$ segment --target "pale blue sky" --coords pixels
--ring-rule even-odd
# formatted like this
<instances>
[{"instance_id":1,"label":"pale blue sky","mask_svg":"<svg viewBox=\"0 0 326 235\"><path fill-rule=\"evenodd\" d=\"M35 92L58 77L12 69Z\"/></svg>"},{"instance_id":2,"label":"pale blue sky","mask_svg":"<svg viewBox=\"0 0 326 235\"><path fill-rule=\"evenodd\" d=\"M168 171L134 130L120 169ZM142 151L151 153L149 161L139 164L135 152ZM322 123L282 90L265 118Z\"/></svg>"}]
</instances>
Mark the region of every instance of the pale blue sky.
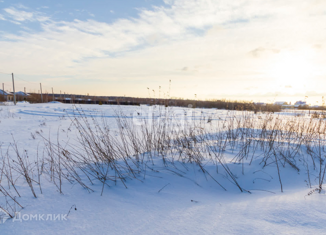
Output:
<instances>
[{"instance_id":1,"label":"pale blue sky","mask_svg":"<svg viewBox=\"0 0 326 235\"><path fill-rule=\"evenodd\" d=\"M57 1L49 0L27 0L23 1L9 0L4 0L0 2L2 10L2 15L8 19L12 18L11 15L6 12L5 9L13 8L29 12L32 11L38 11L45 16L51 17L52 20L59 21L72 21L75 19L83 20L94 19L101 22L111 23L120 18L137 18L140 9L152 9L153 6L162 6L167 5L161 0L96 0L92 1L88 0L55 0ZM22 29L22 26L27 26L34 30L40 30L39 26L34 20L34 24L30 21L20 21L21 25L16 25L15 23L8 21L0 21L1 31L17 32Z\"/></svg>"},{"instance_id":2,"label":"pale blue sky","mask_svg":"<svg viewBox=\"0 0 326 235\"><path fill-rule=\"evenodd\" d=\"M303 98L308 95L313 103L325 95L322 87L326 87L326 43L326 5L325 1L291 0L284 1L276 0L240 0L236 1L216 0L136 0L52 1L48 0L40 1L12 1L0 0L0 72L16 74L18 89L26 88L31 91L37 91L41 81L45 89L73 93L100 95L148 96L147 86L158 93L159 86L162 87L162 97L168 90L169 80L172 80L171 96L191 98L196 94L199 99L225 98L270 101L283 99L292 100ZM8 90L10 86L10 75L0 74L0 83L5 83Z\"/></svg>"}]
</instances>

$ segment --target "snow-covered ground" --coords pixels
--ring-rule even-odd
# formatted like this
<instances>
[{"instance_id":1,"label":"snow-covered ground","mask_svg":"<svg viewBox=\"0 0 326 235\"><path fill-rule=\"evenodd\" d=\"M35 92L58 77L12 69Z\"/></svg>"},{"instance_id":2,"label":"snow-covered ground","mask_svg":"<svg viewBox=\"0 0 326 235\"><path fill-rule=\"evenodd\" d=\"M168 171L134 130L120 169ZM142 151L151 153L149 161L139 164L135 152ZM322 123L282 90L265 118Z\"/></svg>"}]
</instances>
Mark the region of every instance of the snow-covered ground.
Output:
<instances>
[{"instance_id":1,"label":"snow-covered ground","mask_svg":"<svg viewBox=\"0 0 326 235\"><path fill-rule=\"evenodd\" d=\"M15 145L23 158L28 158L29 167L34 169L35 177L32 182L36 198L22 175L18 178L19 173L12 169L13 178L16 182L16 190L8 183L2 170L0 183L23 208L19 207L11 198L0 193L0 206L16 213L18 217L6 220L6 213L2 211L2 224L0 224L0 234L140 234L324 234L326 230L326 215L325 194L316 192L310 194L318 185L318 175L321 169L313 169L311 165L305 168L304 151L297 154L302 157L292 158L299 170L285 163L278 172L276 162L268 162L267 166L263 167L262 160L267 154L258 148L254 154L252 149L247 158L239 162L231 161L240 154L241 149L227 145L222 152L224 162L243 190L239 190L234 180L223 170L222 166L206 159L204 148L197 148L203 150L203 161L204 173L199 165L191 162L168 161L165 165L158 153L154 153L148 164L141 167L152 167L141 171L135 178L129 177L123 182L119 180L110 182L105 186L99 181L93 180L93 184L87 184L94 192L87 190L77 183L63 180L61 191L51 180L51 175L44 172L41 176L41 189L35 171L42 168L34 166L38 160L48 158L46 147L48 140L72 148L78 144L78 131L72 123L74 119L87 118L90 122L94 119L105 120L114 136L119 136L121 129L116 121L120 110L125 114L124 119L140 124L137 116L145 116L146 121L152 117L156 120L160 118L160 112L151 107L82 105L77 107L69 104L52 103L46 104L36 104L20 103L15 106L0 106L0 125L1 169L5 167L7 159L15 159ZM230 112L223 110L172 108L177 113L184 113L208 133L215 133L217 125L223 130L226 121L238 116L254 118L252 122L259 128L269 115L278 120L286 120L291 123L299 113L284 112L276 114L254 114L247 112ZM298 123L308 122L312 119L303 112ZM212 146L216 145L218 140L212 138ZM144 158L148 159L148 153L141 153ZM91 123L91 128L97 129L95 124ZM82 182L88 182L85 175ZM181 123L183 128L189 124ZM281 176L283 192L280 187ZM155 107L163 111L164 107ZM81 118L79 111L84 111ZM198 136L203 132L197 131ZM307 169L311 170L308 176Z\"/></svg>"}]
</instances>

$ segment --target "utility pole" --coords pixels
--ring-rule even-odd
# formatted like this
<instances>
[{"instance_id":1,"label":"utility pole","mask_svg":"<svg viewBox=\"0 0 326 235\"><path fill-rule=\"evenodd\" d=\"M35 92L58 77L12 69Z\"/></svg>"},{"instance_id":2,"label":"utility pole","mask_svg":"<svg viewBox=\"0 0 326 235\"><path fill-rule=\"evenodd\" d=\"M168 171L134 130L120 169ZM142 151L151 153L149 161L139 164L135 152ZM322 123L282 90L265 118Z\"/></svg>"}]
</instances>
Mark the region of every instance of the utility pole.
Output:
<instances>
[{"instance_id":1,"label":"utility pole","mask_svg":"<svg viewBox=\"0 0 326 235\"><path fill-rule=\"evenodd\" d=\"M40 86L41 100L42 104L43 102L43 97L42 90L42 86L40 82Z\"/></svg>"},{"instance_id":2,"label":"utility pole","mask_svg":"<svg viewBox=\"0 0 326 235\"><path fill-rule=\"evenodd\" d=\"M54 95L53 88L52 86L52 90L53 102L54 100Z\"/></svg>"},{"instance_id":3,"label":"utility pole","mask_svg":"<svg viewBox=\"0 0 326 235\"><path fill-rule=\"evenodd\" d=\"M15 90L14 79L14 75L12 72L12 77L13 87L14 101L14 105L16 105L16 95Z\"/></svg>"},{"instance_id":4,"label":"utility pole","mask_svg":"<svg viewBox=\"0 0 326 235\"><path fill-rule=\"evenodd\" d=\"M24 87L24 92L26 96L26 87Z\"/></svg>"}]
</instances>

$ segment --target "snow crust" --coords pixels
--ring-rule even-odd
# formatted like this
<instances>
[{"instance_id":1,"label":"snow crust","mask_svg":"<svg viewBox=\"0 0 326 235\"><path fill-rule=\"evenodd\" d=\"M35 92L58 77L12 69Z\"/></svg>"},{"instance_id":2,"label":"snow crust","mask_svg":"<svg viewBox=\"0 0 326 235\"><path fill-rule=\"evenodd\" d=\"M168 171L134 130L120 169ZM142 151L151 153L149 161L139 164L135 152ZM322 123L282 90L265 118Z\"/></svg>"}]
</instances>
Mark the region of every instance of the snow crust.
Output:
<instances>
[{"instance_id":1,"label":"snow crust","mask_svg":"<svg viewBox=\"0 0 326 235\"><path fill-rule=\"evenodd\" d=\"M255 159L251 164L245 162L244 174L242 174L242 165L233 163L228 166L238 177L238 181L242 187L252 193L242 192L229 180L227 176L218 174L214 165L206 165L209 172L225 186L226 192L214 181L201 172L199 168L189 163L183 177L167 170L149 172L140 180L133 179L126 182L127 190L121 182L104 188L104 192L101 197L102 184L96 183L91 187L95 192L90 193L78 185L72 185L67 182L63 184L63 194L59 193L57 188L50 182L43 180L42 185L42 194L37 190L37 198L33 198L29 188L26 184L17 185L22 198L16 198L25 208L20 211L21 215L50 214L67 214L74 204L77 210L72 210L69 214L67 221L42 221L38 220L18 221L8 220L0 226L0 234L105 234L268 234L324 234L326 230L326 210L324 193L307 196L311 189L307 185L307 175L305 171L297 171L289 166L281 170L284 192L281 192L275 165L262 169L259 159ZM53 102L49 104L35 104L19 103L15 106L0 106L0 136L1 150L3 154L15 140L19 148L26 150L30 159L36 159L38 148L43 139L34 133L38 132L49 138L54 140L59 137L61 142L68 141L74 138L74 132L68 132L72 121L67 117L73 114L76 109L73 105ZM115 121L117 106L80 105L89 117L104 117L111 125L112 130L118 130ZM202 114L213 115L217 120L231 114L224 110L196 109L198 116ZM124 113L131 114L136 110L148 107L126 106L120 106ZM226 149L225 158L230 160L235 156L236 152ZM277 115L283 118L291 117L297 114L285 112ZM154 163L157 169L163 169L163 163L157 158ZM183 110L185 108L173 108ZM314 186L318 183L312 182ZM237 111L232 114L237 115Z\"/></svg>"}]
</instances>

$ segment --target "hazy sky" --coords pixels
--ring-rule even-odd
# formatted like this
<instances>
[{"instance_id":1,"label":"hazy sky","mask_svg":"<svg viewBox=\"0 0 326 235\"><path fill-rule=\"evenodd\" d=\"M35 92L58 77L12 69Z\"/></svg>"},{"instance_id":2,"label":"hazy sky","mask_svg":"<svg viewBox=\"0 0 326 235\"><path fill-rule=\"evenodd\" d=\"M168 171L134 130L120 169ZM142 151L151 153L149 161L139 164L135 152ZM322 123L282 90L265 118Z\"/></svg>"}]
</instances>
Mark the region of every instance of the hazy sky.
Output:
<instances>
[{"instance_id":1,"label":"hazy sky","mask_svg":"<svg viewBox=\"0 0 326 235\"><path fill-rule=\"evenodd\" d=\"M53 87L56 92L63 92L96 95L120 95L145 97L152 96L167 96L171 79L171 97L194 98L196 93L199 99L227 98L260 101L288 100L307 99L308 103L322 102L322 96L326 95L326 0L222 0L77 0L45 0L41 1L31 0L20 1L10 0L0 0L0 73L15 73L18 90L38 91L40 81L47 92ZM10 75L0 74L0 81L10 90Z\"/></svg>"}]
</instances>

